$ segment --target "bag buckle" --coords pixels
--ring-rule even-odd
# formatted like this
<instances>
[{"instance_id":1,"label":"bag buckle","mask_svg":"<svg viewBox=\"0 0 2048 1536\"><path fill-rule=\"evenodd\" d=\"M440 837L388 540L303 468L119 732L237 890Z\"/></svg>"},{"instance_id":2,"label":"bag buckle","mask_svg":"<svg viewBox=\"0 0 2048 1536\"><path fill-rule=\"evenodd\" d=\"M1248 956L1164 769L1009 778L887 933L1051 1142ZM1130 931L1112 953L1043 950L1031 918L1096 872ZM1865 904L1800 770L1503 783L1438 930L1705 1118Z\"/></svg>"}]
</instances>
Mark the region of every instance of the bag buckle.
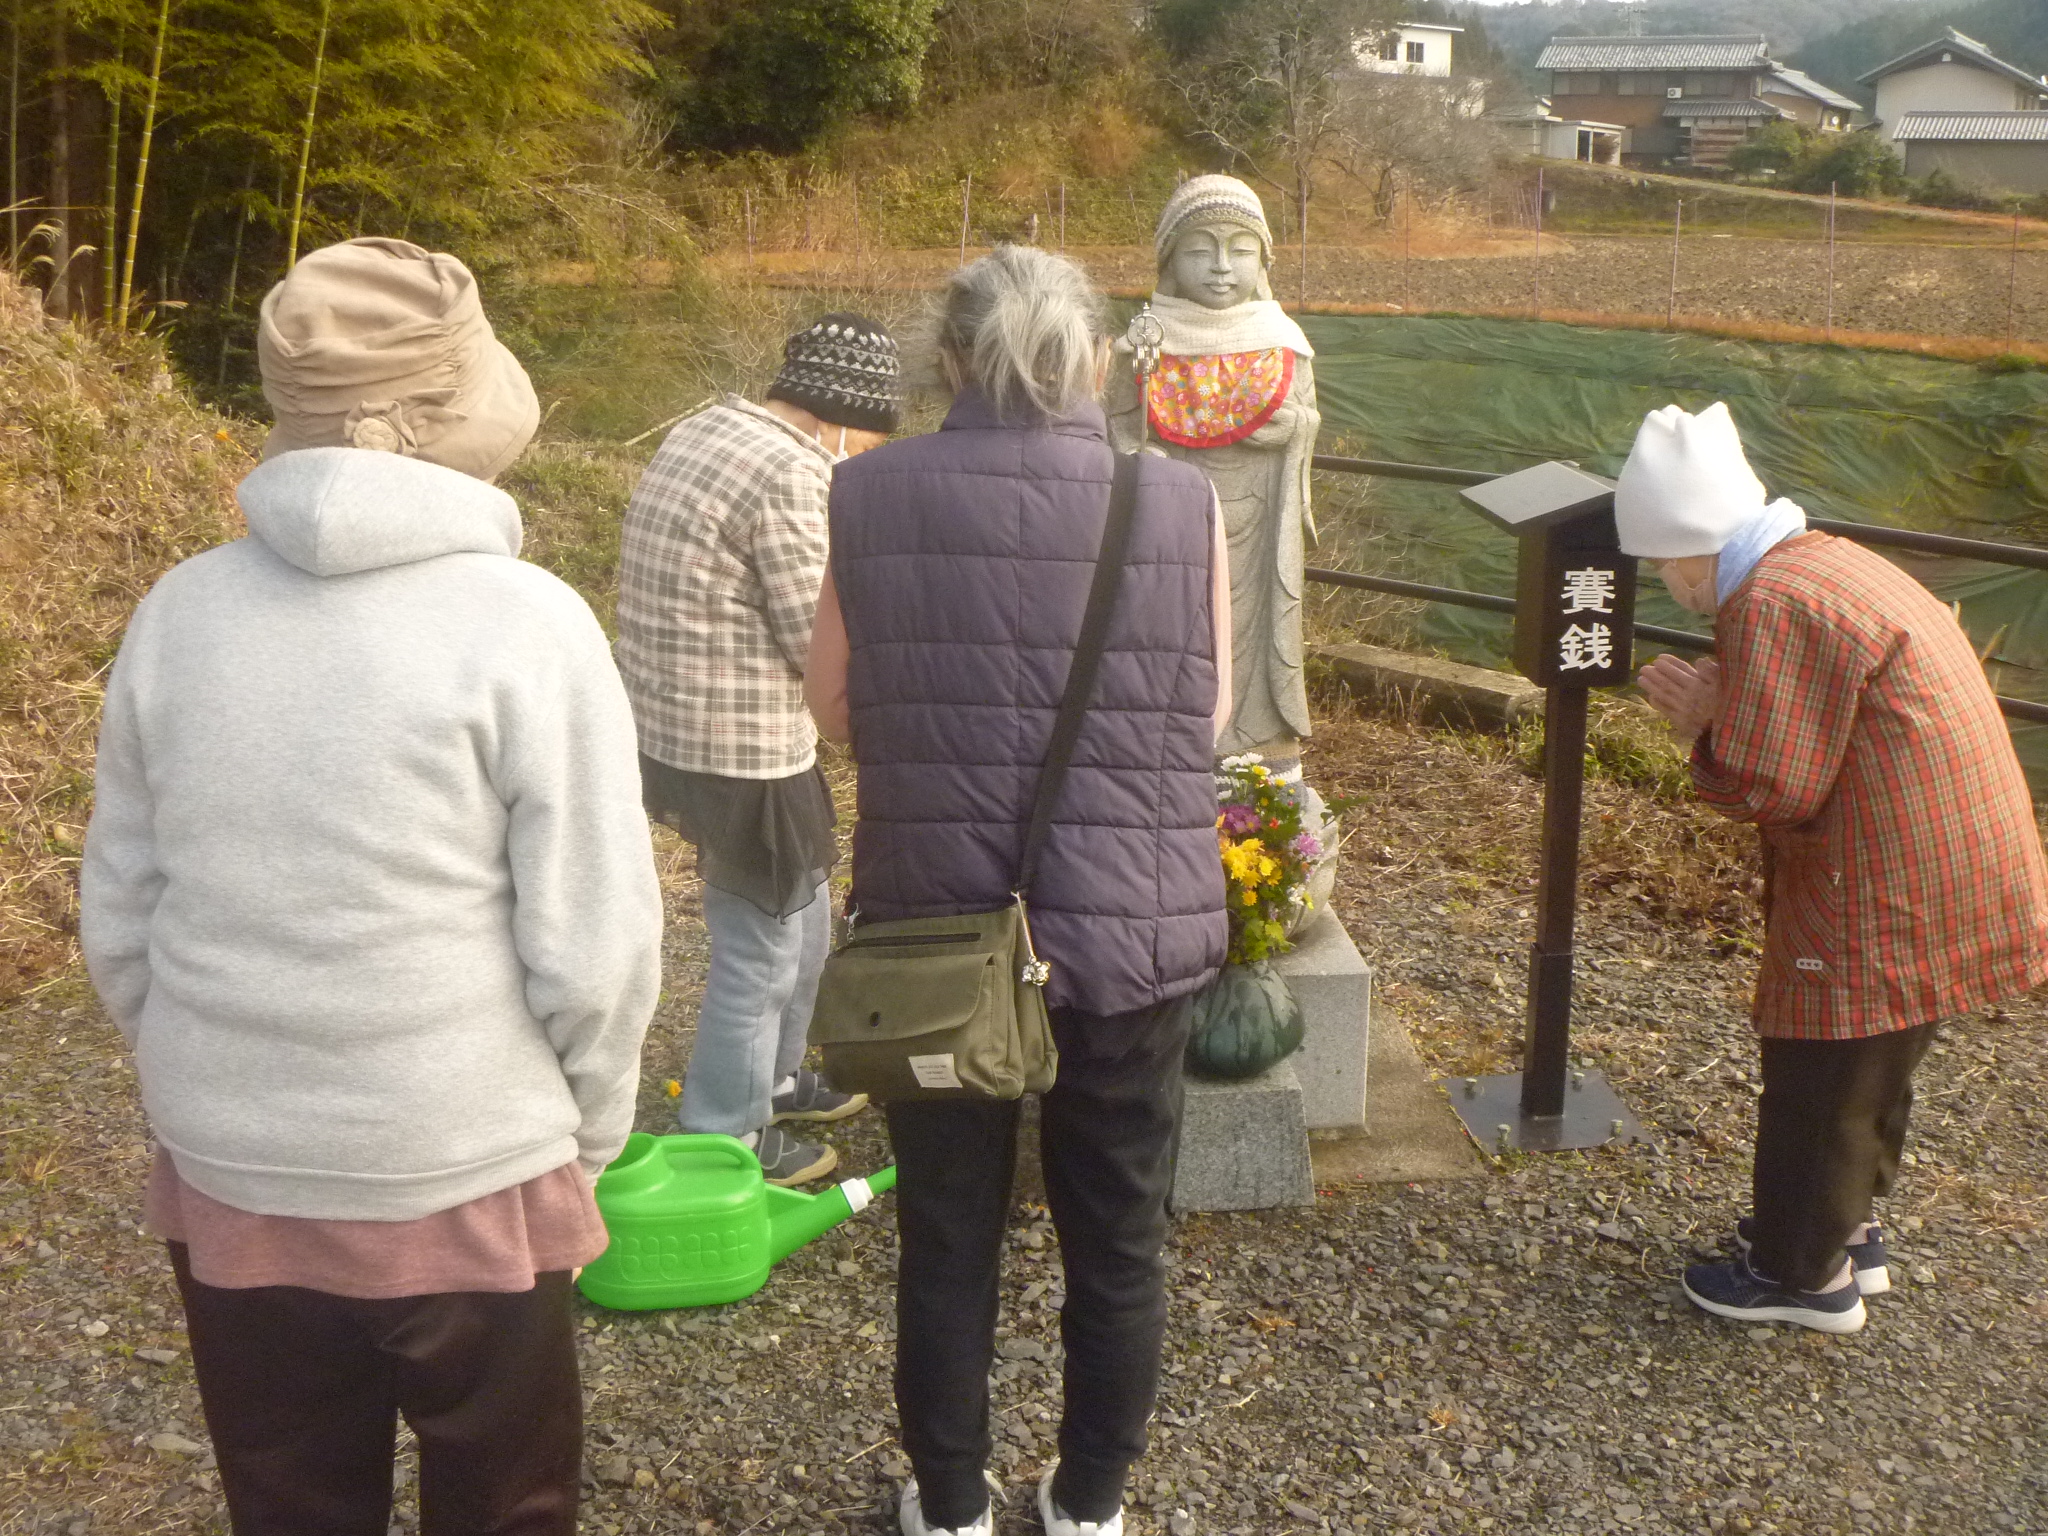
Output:
<instances>
[{"instance_id":1,"label":"bag buckle","mask_svg":"<svg viewBox=\"0 0 2048 1536\"><path fill-rule=\"evenodd\" d=\"M1012 893L1017 906L1026 954L1026 958L1020 969L1019 979L1021 983L1042 988L1050 981L1051 966L1037 956L1031 933L1027 908L1020 891Z\"/></svg>"}]
</instances>

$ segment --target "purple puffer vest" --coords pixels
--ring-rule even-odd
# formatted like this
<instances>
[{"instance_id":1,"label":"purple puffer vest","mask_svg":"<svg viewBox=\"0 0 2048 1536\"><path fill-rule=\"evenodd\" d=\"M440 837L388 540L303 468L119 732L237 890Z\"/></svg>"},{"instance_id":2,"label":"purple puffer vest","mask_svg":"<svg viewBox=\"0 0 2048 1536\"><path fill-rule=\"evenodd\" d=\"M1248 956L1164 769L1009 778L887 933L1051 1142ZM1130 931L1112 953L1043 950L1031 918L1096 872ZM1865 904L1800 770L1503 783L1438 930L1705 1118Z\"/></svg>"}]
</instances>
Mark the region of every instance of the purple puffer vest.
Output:
<instances>
[{"instance_id":1,"label":"purple puffer vest","mask_svg":"<svg viewBox=\"0 0 2048 1536\"><path fill-rule=\"evenodd\" d=\"M851 647L848 685L859 796L853 860L853 897L863 920L881 921L997 908L1012 890L1035 785L1076 645L1103 530L1113 463L1101 410L1091 404L1069 419L1031 430L1003 426L983 398L963 392L939 432L890 444L837 466L831 496L831 565ZM1132 538L1092 708L1081 732L1029 901L1036 949L1052 966L1047 1003L1104 1015L1142 1008L1200 989L1221 965L1227 944L1212 768L1217 674L1213 652L1211 491L1198 470L1154 455L1142 458Z\"/></svg>"}]
</instances>

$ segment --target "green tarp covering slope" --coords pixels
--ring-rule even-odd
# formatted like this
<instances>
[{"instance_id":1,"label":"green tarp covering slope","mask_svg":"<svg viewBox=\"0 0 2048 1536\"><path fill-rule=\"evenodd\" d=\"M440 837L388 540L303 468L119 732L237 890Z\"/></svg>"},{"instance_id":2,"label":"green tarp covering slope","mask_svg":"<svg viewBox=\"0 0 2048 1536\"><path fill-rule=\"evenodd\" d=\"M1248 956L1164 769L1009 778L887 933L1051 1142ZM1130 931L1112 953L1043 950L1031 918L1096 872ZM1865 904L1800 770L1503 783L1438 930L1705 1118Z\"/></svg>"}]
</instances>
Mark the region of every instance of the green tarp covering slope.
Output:
<instances>
[{"instance_id":1,"label":"green tarp covering slope","mask_svg":"<svg viewBox=\"0 0 2048 1536\"><path fill-rule=\"evenodd\" d=\"M1502 472L1547 459L1570 459L1605 475L1617 473L1645 412L1675 402L1693 410L1725 399L1739 424L1751 461L1768 488L1819 516L2021 543L2048 543L2048 372L2011 372L1890 353L1485 319L1308 316L1326 452ZM1972 562L1904 557L1900 561L1947 601L1960 602L1965 629L2000 661L1992 673L2000 692L2048 701L2048 574ZM1512 596L1515 542L1484 524L1450 488L1378 479L1372 501L1399 552L1394 575ZM1497 665L1505 656L1506 619L1437 605L1424 620L1424 640L1466 660ZM1652 577L1638 612L1643 621L1696 630L1701 622L1673 606ZM2048 728L2022 727L2015 736L2036 786L2048 788ZM1349 541L1342 525L1329 527L1323 558L1339 564Z\"/></svg>"}]
</instances>

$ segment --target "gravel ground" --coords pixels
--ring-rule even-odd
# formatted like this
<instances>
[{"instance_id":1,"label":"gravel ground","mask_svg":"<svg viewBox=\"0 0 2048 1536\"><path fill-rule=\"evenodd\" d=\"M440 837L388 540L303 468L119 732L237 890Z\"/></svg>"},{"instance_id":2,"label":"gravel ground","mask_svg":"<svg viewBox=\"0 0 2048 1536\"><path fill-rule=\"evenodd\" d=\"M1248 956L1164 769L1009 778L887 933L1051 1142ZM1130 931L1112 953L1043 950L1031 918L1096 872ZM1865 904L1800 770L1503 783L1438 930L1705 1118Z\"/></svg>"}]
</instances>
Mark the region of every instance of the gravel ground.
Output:
<instances>
[{"instance_id":1,"label":"gravel ground","mask_svg":"<svg viewBox=\"0 0 2048 1536\"><path fill-rule=\"evenodd\" d=\"M1500 1161L1470 1181L1327 1192L1311 1210L1182 1219L1173 1241L1170 1359L1151 1453L1138 1471L1126 1522L1132 1532L1944 1532L2048 1531L2048 1294L2030 1245L2048 1186L2034 1085L2048 1066L2037 999L1956 1026L1928 1064L1907 1180L1888 1208L1900 1284L1862 1334L1839 1340L1705 1320L1673 1297L1676 1270L1716 1245L1743 1207L1756 1069L1741 1005L1756 934L1700 870L1746 882L1746 844L1693 807L1599 781L1590 787L1578 1054L1609 1072L1659 1139L1655 1148ZM53 989L0 1022L0 1533L224 1531L167 1264L133 1224L145 1154L132 1074L110 1029L77 986ZM890 1531L902 1462L890 1406L892 1232L886 1202L794 1256L750 1302L703 1312L582 1317L589 1418L588 1532ZM1326 789L1362 794L1337 905L1433 1067L1457 1074L1508 1064L1517 1027L1538 788L1500 746L1348 714L1328 702L1310 770ZM996 1395L1005 1531L1036 1531L1028 1492L1053 1449L1061 1267L1042 1209L1021 1200L1013 1227ZM642 1126L660 1129L704 961L686 851L663 844L673 921L668 989L649 1054ZM852 1172L887 1159L880 1119L869 1113L835 1137Z\"/></svg>"}]
</instances>

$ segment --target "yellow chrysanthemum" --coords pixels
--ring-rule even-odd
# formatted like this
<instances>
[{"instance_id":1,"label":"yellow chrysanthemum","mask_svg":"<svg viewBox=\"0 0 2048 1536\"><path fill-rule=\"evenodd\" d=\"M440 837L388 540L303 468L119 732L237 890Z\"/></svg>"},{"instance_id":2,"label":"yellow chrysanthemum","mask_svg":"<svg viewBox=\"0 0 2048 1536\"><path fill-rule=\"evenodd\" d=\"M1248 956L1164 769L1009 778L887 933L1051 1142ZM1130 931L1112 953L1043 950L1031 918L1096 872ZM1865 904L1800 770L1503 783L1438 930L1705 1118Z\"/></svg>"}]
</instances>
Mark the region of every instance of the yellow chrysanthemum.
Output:
<instances>
[{"instance_id":1,"label":"yellow chrysanthemum","mask_svg":"<svg viewBox=\"0 0 2048 1536\"><path fill-rule=\"evenodd\" d=\"M1257 838L1247 838L1237 843L1225 842L1221 848L1221 856L1227 874L1232 880L1247 886L1260 884L1260 864L1271 860L1264 860L1264 847Z\"/></svg>"}]
</instances>

